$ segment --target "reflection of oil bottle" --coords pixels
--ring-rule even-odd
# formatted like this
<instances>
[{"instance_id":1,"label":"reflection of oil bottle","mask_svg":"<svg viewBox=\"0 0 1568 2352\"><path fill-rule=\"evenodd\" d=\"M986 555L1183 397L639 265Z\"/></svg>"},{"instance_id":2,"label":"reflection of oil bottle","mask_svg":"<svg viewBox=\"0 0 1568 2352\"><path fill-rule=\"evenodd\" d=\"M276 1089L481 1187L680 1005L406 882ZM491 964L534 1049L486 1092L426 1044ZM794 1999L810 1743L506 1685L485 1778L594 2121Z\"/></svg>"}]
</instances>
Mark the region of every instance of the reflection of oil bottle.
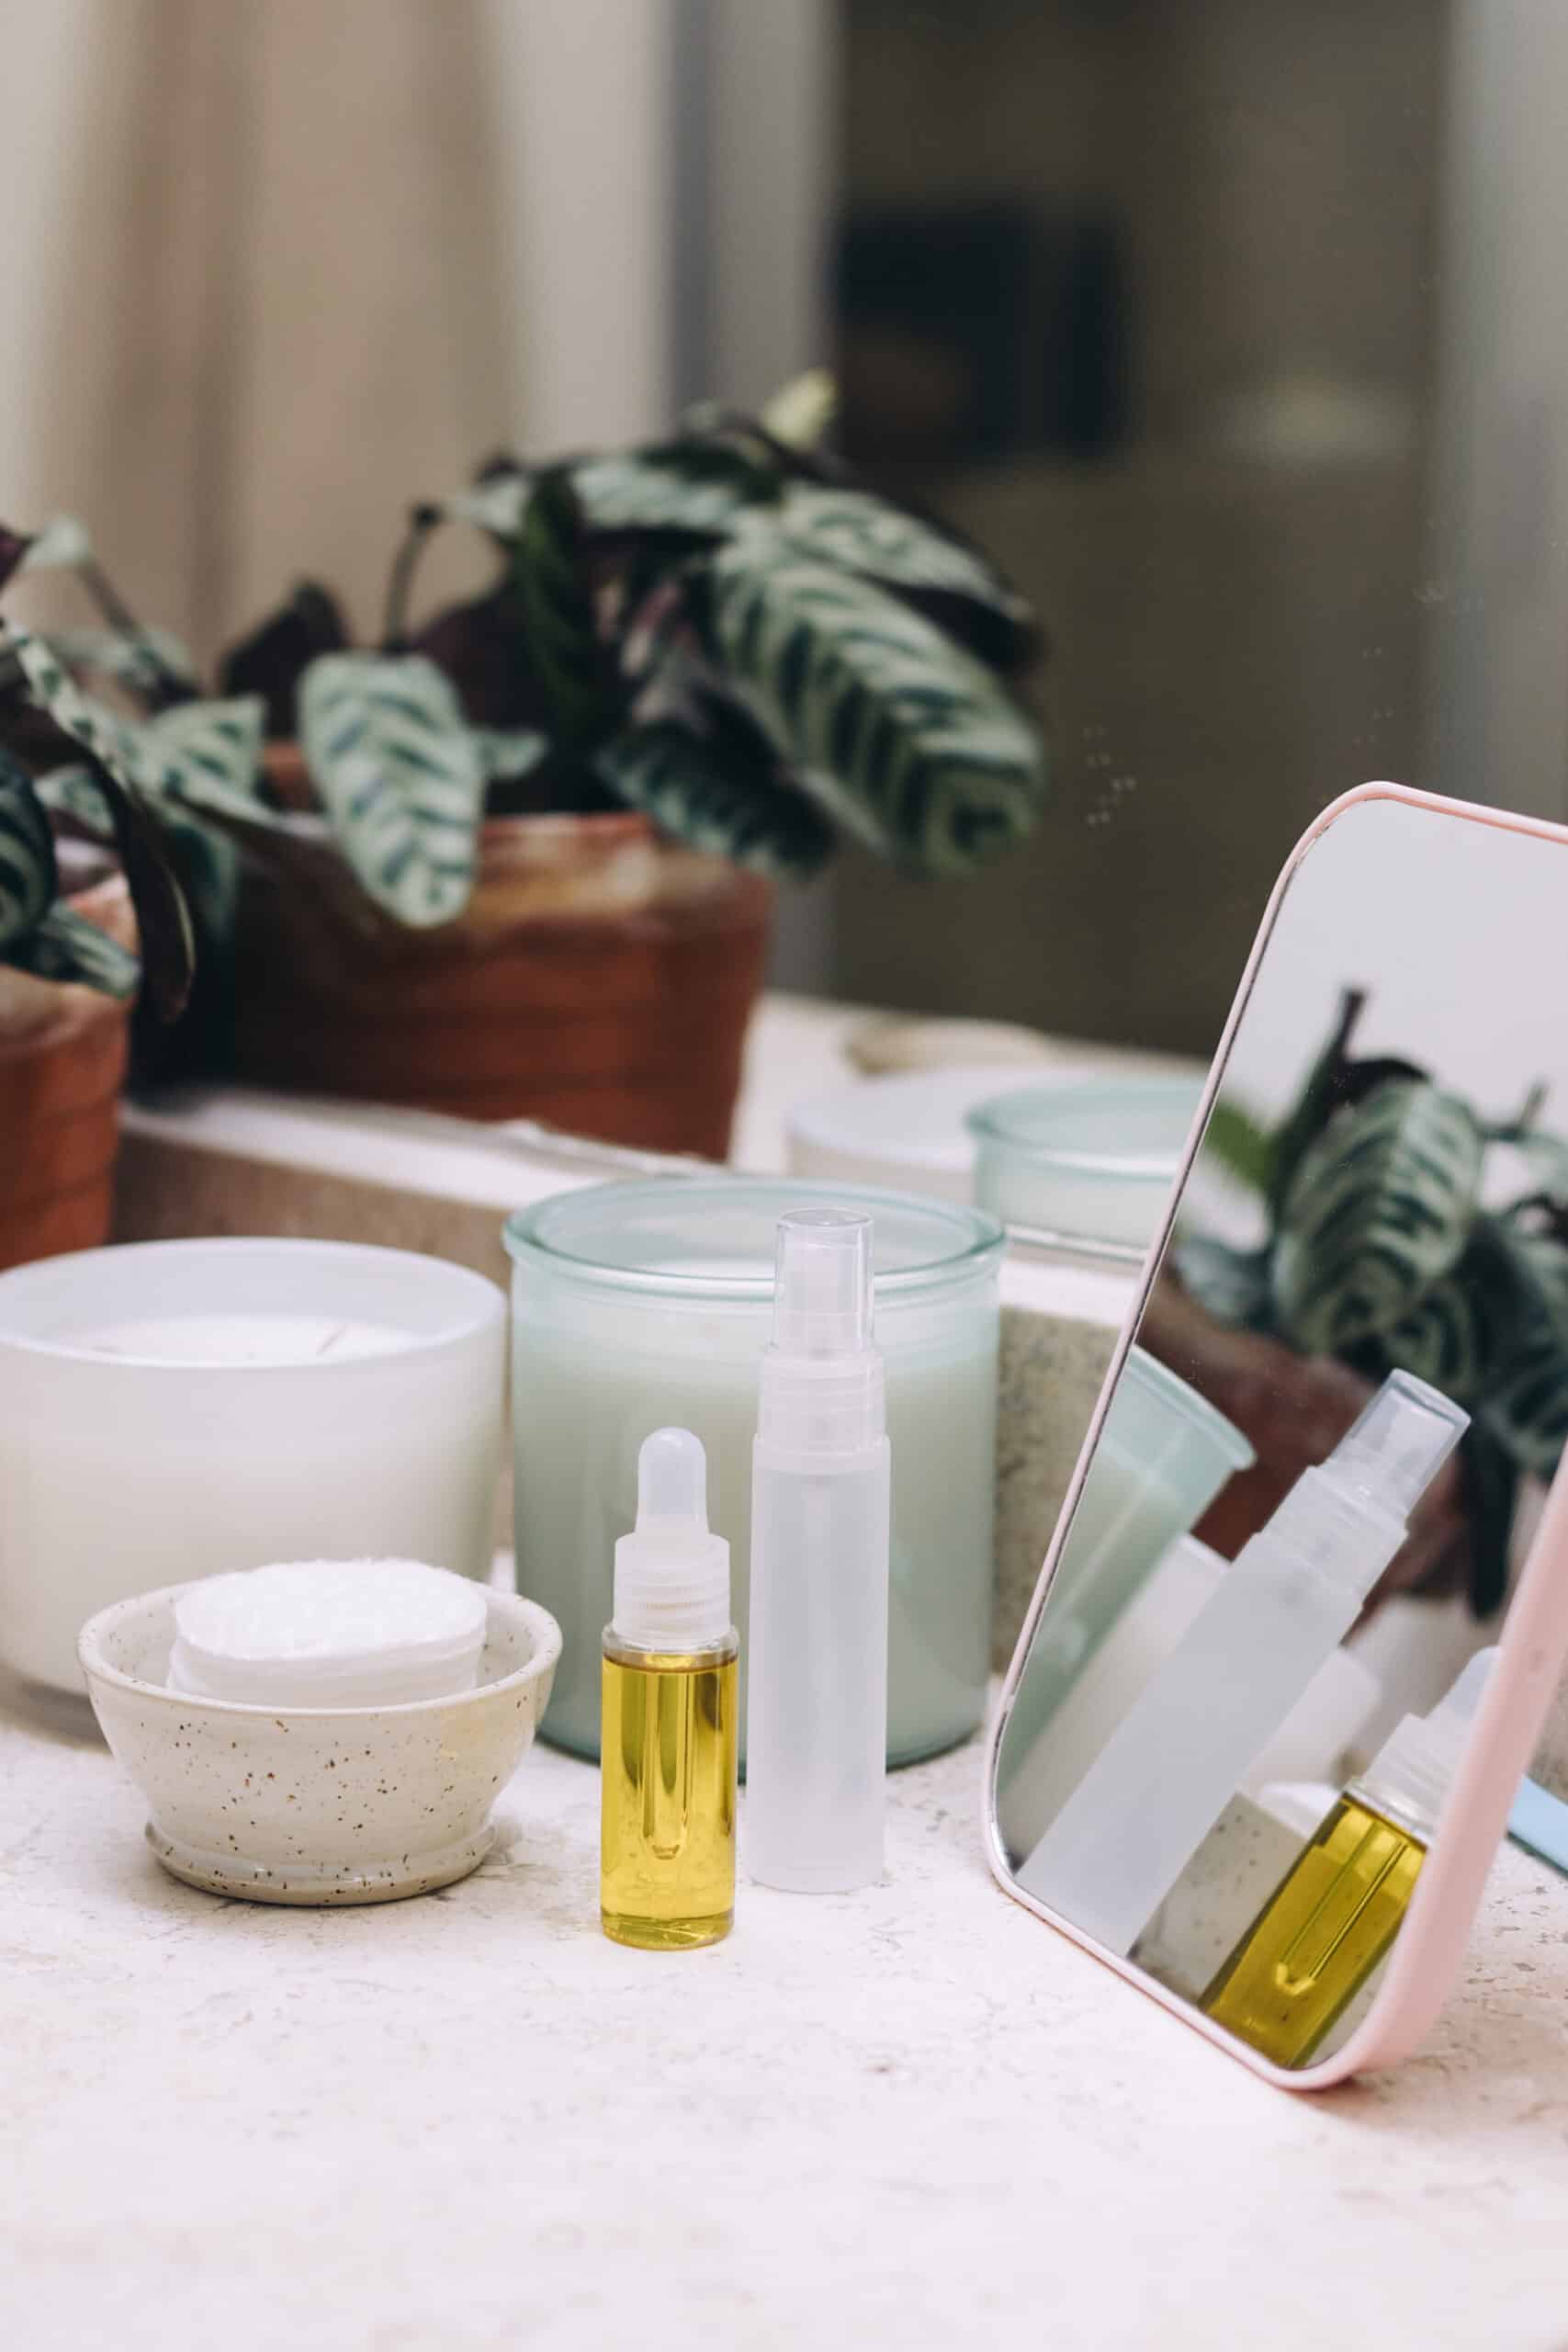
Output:
<instances>
[{"instance_id":1,"label":"reflection of oil bottle","mask_svg":"<svg viewBox=\"0 0 1568 2352\"><path fill-rule=\"evenodd\" d=\"M1206 2014L1280 2066L1306 2064L1388 1951L1404 1915L1495 1654L1488 1648L1473 1656L1444 1699L1426 1717L1404 1716L1361 1778L1345 1792L1212 1982L1200 2003Z\"/></svg>"},{"instance_id":2,"label":"reflection of oil bottle","mask_svg":"<svg viewBox=\"0 0 1568 2352\"><path fill-rule=\"evenodd\" d=\"M1022 1887L1114 1952L1125 1953L1175 1883L1266 1746L1349 1629L1371 1589L1405 1538L1409 1515L1468 1425L1468 1416L1438 1391L1401 1371L1391 1374L1325 1464L1305 1470L1263 1529L1245 1545L1213 1595L1127 1712L1017 1872Z\"/></svg>"}]
</instances>

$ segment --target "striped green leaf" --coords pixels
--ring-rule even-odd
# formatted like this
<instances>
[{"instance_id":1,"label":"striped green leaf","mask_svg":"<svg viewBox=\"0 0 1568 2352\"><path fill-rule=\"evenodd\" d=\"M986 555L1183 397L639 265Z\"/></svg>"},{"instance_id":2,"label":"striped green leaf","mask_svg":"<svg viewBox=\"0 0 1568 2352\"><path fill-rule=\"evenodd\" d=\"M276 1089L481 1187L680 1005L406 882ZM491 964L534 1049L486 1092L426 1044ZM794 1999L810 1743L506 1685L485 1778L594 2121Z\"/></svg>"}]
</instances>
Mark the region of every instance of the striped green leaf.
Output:
<instances>
[{"instance_id":1,"label":"striped green leaf","mask_svg":"<svg viewBox=\"0 0 1568 2352\"><path fill-rule=\"evenodd\" d=\"M601 750L595 763L618 797L649 816L664 831L699 850L721 854L737 863L763 872L804 877L824 864L834 844L830 826L811 803L777 781L776 763L767 747L743 722L732 718L716 733L703 735L679 719L667 718L632 729Z\"/></svg>"},{"instance_id":2,"label":"striped green leaf","mask_svg":"<svg viewBox=\"0 0 1568 2352\"><path fill-rule=\"evenodd\" d=\"M20 567L24 571L54 569L76 570L88 563L92 555L91 538L85 526L72 515L59 514L53 516L31 537Z\"/></svg>"},{"instance_id":3,"label":"striped green leaf","mask_svg":"<svg viewBox=\"0 0 1568 2352\"><path fill-rule=\"evenodd\" d=\"M1511 1236L1484 1216L1477 1217L1464 1251L1451 1270L1429 1284L1408 1313L1383 1335L1382 1345L1389 1363L1427 1381L1469 1408L1486 1396L1500 1367L1506 1363L1519 1329L1529 1318L1533 1281L1529 1268L1517 1264Z\"/></svg>"},{"instance_id":4,"label":"striped green leaf","mask_svg":"<svg viewBox=\"0 0 1568 2352\"><path fill-rule=\"evenodd\" d=\"M141 971L137 957L66 904L57 904L46 915L39 925L8 951L6 960L43 979L82 985L118 999L129 999L136 993Z\"/></svg>"},{"instance_id":5,"label":"striped green leaf","mask_svg":"<svg viewBox=\"0 0 1568 2352\"><path fill-rule=\"evenodd\" d=\"M643 532L685 534L698 540L713 538L728 531L744 506L776 493L776 478L756 461L728 444L691 441L592 458L573 463L569 469L571 485L588 527L595 533Z\"/></svg>"},{"instance_id":6,"label":"striped green leaf","mask_svg":"<svg viewBox=\"0 0 1568 2352\"><path fill-rule=\"evenodd\" d=\"M138 745L139 730L86 695L67 672L45 639L7 623L0 630L0 650L15 659L28 695L60 730L88 754L94 778L111 819L115 843L135 906L149 996L161 1019L174 1020L186 1001L194 975L195 944L189 911L167 851L150 810Z\"/></svg>"},{"instance_id":7,"label":"striped green leaf","mask_svg":"<svg viewBox=\"0 0 1568 2352\"><path fill-rule=\"evenodd\" d=\"M197 669L188 649L173 632L152 627L131 635L107 628L81 628L50 632L48 643L64 665L78 675L97 676L137 692L145 685L150 662L164 675L182 679L194 695L198 689Z\"/></svg>"},{"instance_id":8,"label":"striped green leaf","mask_svg":"<svg viewBox=\"0 0 1568 2352\"><path fill-rule=\"evenodd\" d=\"M1520 1466L1548 1479L1555 1471L1568 1430L1568 1250L1553 1237L1524 1231L1502 1220L1497 1228L1522 1310L1513 1344L1483 1397L1479 1417Z\"/></svg>"},{"instance_id":9,"label":"striped green leaf","mask_svg":"<svg viewBox=\"0 0 1568 2352\"><path fill-rule=\"evenodd\" d=\"M742 527L775 530L799 556L866 576L907 596L938 620L960 621L956 606L978 606L992 624L986 643L976 649L1004 664L1023 658L1034 645L1032 610L980 553L913 514L865 491L795 481L784 488L778 507L746 520Z\"/></svg>"},{"instance_id":10,"label":"striped green leaf","mask_svg":"<svg viewBox=\"0 0 1568 2352\"><path fill-rule=\"evenodd\" d=\"M550 753L549 739L542 730L532 729L474 729L480 760L486 777L494 780L518 780L530 775Z\"/></svg>"},{"instance_id":11,"label":"striped green leaf","mask_svg":"<svg viewBox=\"0 0 1568 2352\"><path fill-rule=\"evenodd\" d=\"M1045 796L1044 754L1040 734L990 672L917 612L875 584L817 560L780 553L776 534L743 533L720 549L705 571L705 623L714 649L732 684L806 788L842 824L879 852L935 873L963 870L1008 847L1032 827Z\"/></svg>"},{"instance_id":12,"label":"striped green leaf","mask_svg":"<svg viewBox=\"0 0 1568 2352\"><path fill-rule=\"evenodd\" d=\"M9 958L16 945L36 929L53 902L58 886L53 842L49 818L25 770L4 751L0 751L0 956Z\"/></svg>"},{"instance_id":13,"label":"striped green leaf","mask_svg":"<svg viewBox=\"0 0 1568 2352\"><path fill-rule=\"evenodd\" d=\"M520 537L513 551L513 574L519 599L529 662L547 696L552 733L558 745L583 750L606 739L618 724L625 700L614 652L599 637L591 570L585 559L585 520L566 468L551 468L534 481Z\"/></svg>"},{"instance_id":14,"label":"striped green leaf","mask_svg":"<svg viewBox=\"0 0 1568 2352\"><path fill-rule=\"evenodd\" d=\"M243 823L265 822L270 814L258 791L265 705L259 696L246 695L221 701L197 701L175 706L147 720L136 730L132 760L139 783L152 796L196 812Z\"/></svg>"},{"instance_id":15,"label":"striped green leaf","mask_svg":"<svg viewBox=\"0 0 1568 2352\"><path fill-rule=\"evenodd\" d=\"M300 693L301 741L313 780L336 838L365 890L383 910L402 923L427 928L456 919L473 891L486 778L478 746L448 680L423 657L343 653L322 656L306 672Z\"/></svg>"},{"instance_id":16,"label":"striped green leaf","mask_svg":"<svg viewBox=\"0 0 1568 2352\"><path fill-rule=\"evenodd\" d=\"M1276 1314L1283 1333L1306 1352L1340 1353L1404 1322L1431 1284L1455 1267L1470 1234L1484 1149L1483 1132L1465 1102L1427 1081L1402 1080L1383 1085L1360 1104L1334 1119L1303 1155L1283 1204L1272 1273Z\"/></svg>"}]
</instances>

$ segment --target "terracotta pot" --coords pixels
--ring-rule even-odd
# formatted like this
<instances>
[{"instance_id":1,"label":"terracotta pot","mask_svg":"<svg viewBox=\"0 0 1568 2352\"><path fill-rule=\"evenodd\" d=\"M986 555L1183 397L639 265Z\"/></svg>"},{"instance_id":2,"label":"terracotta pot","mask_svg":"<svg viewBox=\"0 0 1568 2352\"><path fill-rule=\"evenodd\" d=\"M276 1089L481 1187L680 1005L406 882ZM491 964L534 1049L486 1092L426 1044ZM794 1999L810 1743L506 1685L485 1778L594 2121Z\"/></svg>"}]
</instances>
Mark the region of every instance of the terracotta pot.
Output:
<instances>
[{"instance_id":1,"label":"terracotta pot","mask_svg":"<svg viewBox=\"0 0 1568 2352\"><path fill-rule=\"evenodd\" d=\"M113 1170L118 1138L118 1101L127 1064L130 1007L83 987L58 985L0 967L0 1134L6 1141L0 1161L0 1268L99 1244L107 1238L111 1214ZM71 897L71 905L128 946L135 946L135 930L128 889L118 873Z\"/></svg>"},{"instance_id":2,"label":"terracotta pot","mask_svg":"<svg viewBox=\"0 0 1568 2352\"><path fill-rule=\"evenodd\" d=\"M237 944L236 1065L241 1076L255 1083L439 1110L484 1120L525 1116L622 1144L722 1158L727 1151L746 1026L763 977L773 893L762 878L664 842L640 815L512 816L488 820L481 831L479 877L470 906L457 922L423 933L398 926L368 905L327 842L321 820L306 815L266 865L248 864L241 896ZM269 754L269 776L281 796L299 807L310 795L299 756L290 746Z\"/></svg>"}]
</instances>

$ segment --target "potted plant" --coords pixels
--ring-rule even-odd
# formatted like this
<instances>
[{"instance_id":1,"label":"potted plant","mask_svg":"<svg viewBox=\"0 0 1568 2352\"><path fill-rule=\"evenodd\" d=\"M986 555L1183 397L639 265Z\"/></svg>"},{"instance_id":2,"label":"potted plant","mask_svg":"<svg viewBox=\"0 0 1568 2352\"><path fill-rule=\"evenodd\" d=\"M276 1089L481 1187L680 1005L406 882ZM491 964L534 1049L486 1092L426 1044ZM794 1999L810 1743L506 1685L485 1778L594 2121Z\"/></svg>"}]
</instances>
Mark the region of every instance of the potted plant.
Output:
<instances>
[{"instance_id":1,"label":"potted plant","mask_svg":"<svg viewBox=\"0 0 1568 2352\"><path fill-rule=\"evenodd\" d=\"M495 1116L527 1114L618 1141L723 1156L750 1009L761 980L773 879L815 872L842 832L930 873L958 872L1018 840L1038 813L1044 781L1041 735L1010 688L1037 642L1030 612L982 556L944 530L879 498L790 432L787 410L764 423L702 412L668 443L531 468L500 460L455 498L416 505L393 567L380 642L354 648L332 594L309 583L220 663L216 697L202 694L178 649L133 623L68 532L58 542L108 609L109 635L53 644L10 630L25 699L161 812L179 841L191 893L231 939L233 1067L254 1080ZM434 530L459 525L489 535L497 571L486 594L421 623L411 607L419 556ZM51 803L102 826L90 780L68 772L43 780ZM107 666L122 701L113 709L85 673Z\"/></svg>"}]
</instances>

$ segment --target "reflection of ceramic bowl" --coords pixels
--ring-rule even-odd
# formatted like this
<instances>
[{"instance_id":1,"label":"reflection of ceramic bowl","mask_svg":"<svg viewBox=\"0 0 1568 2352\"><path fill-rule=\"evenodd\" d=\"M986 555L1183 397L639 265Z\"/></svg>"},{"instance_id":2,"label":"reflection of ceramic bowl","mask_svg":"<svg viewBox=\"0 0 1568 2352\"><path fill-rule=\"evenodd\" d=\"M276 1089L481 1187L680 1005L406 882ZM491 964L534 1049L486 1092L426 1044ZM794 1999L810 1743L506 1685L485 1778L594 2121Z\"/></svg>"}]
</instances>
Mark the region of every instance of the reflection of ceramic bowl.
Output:
<instances>
[{"instance_id":1,"label":"reflection of ceramic bowl","mask_svg":"<svg viewBox=\"0 0 1568 2352\"><path fill-rule=\"evenodd\" d=\"M109 1746L149 1804L148 1843L171 1874L216 1894L280 1904L330 1905L387 1901L447 1884L474 1870L491 1846L491 1807L530 1747L562 1645L556 1621L539 1605L506 1593L486 1592L489 1619L479 1685L446 1698L365 1709L281 1709L200 1698L169 1690L165 1679L180 1585L118 1603L88 1621L78 1645L93 1703Z\"/></svg>"},{"instance_id":2,"label":"reflection of ceramic bowl","mask_svg":"<svg viewBox=\"0 0 1568 2352\"><path fill-rule=\"evenodd\" d=\"M1201 1080L1146 1077L1031 1087L994 1096L969 1114L969 1125L976 1142L976 1199L1006 1224L1029 1227L1084 1241L1146 1246L1159 1227L1202 1092Z\"/></svg>"}]
</instances>

